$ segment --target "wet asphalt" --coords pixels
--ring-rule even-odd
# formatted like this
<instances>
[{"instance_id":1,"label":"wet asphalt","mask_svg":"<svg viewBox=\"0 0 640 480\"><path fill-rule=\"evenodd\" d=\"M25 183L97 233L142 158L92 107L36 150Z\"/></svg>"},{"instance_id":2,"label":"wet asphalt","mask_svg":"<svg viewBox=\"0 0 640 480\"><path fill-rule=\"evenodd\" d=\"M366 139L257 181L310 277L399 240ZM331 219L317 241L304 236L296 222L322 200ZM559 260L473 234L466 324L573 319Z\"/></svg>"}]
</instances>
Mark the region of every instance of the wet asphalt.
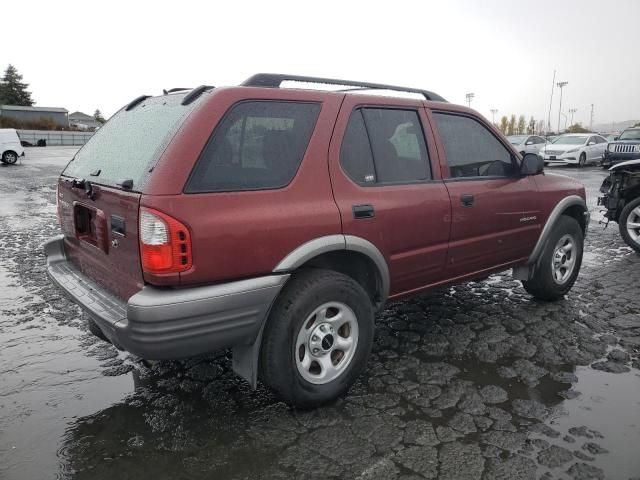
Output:
<instances>
[{"instance_id":1,"label":"wet asphalt","mask_svg":"<svg viewBox=\"0 0 640 480\"><path fill-rule=\"evenodd\" d=\"M592 216L581 275L567 299L554 303L534 302L508 272L389 305L377 318L375 343L367 371L346 396L329 406L310 411L291 410L262 386L256 392L232 375L228 351L180 362L157 363L152 368L90 335L82 312L47 281L41 244L59 231L55 219L55 178L74 150L54 147L29 150L22 164L0 168L0 479L136 479L140 478L249 479L273 478L446 479L640 479L640 257L623 244L614 223L604 230L594 201L605 173L599 169L548 168L581 180L587 187Z\"/></svg>"}]
</instances>

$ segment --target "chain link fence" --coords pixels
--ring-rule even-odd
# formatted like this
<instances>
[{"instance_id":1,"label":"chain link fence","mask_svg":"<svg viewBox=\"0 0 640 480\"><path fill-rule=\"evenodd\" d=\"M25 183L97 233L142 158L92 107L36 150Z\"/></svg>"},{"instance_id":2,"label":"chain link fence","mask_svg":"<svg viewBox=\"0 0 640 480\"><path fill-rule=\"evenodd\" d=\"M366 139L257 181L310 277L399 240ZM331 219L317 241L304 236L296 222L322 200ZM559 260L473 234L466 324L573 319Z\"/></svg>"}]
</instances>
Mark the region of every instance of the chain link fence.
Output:
<instances>
[{"instance_id":1,"label":"chain link fence","mask_svg":"<svg viewBox=\"0 0 640 480\"><path fill-rule=\"evenodd\" d=\"M27 142L32 146L43 146L42 141L46 142L46 146L82 146L91 138L94 132L66 131L27 130L19 130L17 132L19 137L22 142Z\"/></svg>"}]
</instances>

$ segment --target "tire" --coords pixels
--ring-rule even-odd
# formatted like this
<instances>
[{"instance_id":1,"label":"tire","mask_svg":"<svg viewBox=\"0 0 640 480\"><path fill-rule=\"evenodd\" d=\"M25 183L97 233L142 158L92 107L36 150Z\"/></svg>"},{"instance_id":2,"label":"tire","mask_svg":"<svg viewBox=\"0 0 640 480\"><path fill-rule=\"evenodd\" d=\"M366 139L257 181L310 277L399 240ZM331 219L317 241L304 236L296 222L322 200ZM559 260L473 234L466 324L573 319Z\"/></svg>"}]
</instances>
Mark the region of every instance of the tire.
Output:
<instances>
[{"instance_id":1,"label":"tire","mask_svg":"<svg viewBox=\"0 0 640 480\"><path fill-rule=\"evenodd\" d=\"M327 403L345 394L365 368L372 347L374 327L374 310L370 297L361 286L350 277L330 270L308 269L296 273L285 286L273 306L264 331L260 356L261 380L279 394L285 402L292 406L307 408ZM351 339L351 347L339 348Z\"/></svg>"},{"instance_id":2,"label":"tire","mask_svg":"<svg viewBox=\"0 0 640 480\"><path fill-rule=\"evenodd\" d=\"M579 162L578 167L580 168L584 168L586 165L586 153L582 152L579 158Z\"/></svg>"},{"instance_id":3,"label":"tire","mask_svg":"<svg viewBox=\"0 0 640 480\"><path fill-rule=\"evenodd\" d=\"M632 248L637 252L640 253L640 197L628 203L623 209L618 220L619 229L622 237L626 244ZM632 224L638 225L637 229L629 226Z\"/></svg>"},{"instance_id":4,"label":"tire","mask_svg":"<svg viewBox=\"0 0 640 480\"><path fill-rule=\"evenodd\" d=\"M546 242L532 279L527 281L522 281L524 289L538 300L552 301L560 299L570 291L578 275L582 260L584 235L578 221L571 217L562 214ZM560 248L566 249L569 245L569 241L573 246L572 250L560 252ZM571 261L571 269L567 266Z\"/></svg>"},{"instance_id":5,"label":"tire","mask_svg":"<svg viewBox=\"0 0 640 480\"><path fill-rule=\"evenodd\" d=\"M3 153L2 158L2 162L9 165L14 164L17 162L18 157L16 153L12 151L7 151Z\"/></svg>"}]
</instances>

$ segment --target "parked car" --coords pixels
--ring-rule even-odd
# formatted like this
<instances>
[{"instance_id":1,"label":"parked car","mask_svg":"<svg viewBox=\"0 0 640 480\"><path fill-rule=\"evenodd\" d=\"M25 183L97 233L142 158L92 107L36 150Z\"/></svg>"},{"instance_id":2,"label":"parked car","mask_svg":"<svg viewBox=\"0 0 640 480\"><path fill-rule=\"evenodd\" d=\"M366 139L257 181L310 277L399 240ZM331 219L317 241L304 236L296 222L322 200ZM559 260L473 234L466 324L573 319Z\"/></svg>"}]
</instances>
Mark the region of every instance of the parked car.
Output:
<instances>
[{"instance_id":1,"label":"parked car","mask_svg":"<svg viewBox=\"0 0 640 480\"><path fill-rule=\"evenodd\" d=\"M617 222L622 237L627 244L635 250L640 253L640 158L616 164L611 168L609 177L605 179L600 189L604 195L598 199L598 204L606 208L605 218Z\"/></svg>"},{"instance_id":2,"label":"parked car","mask_svg":"<svg viewBox=\"0 0 640 480\"><path fill-rule=\"evenodd\" d=\"M523 156L527 153L538 153L540 150L547 142L543 137L535 135L511 135L506 137L508 140Z\"/></svg>"},{"instance_id":3,"label":"parked car","mask_svg":"<svg viewBox=\"0 0 640 480\"><path fill-rule=\"evenodd\" d=\"M24 156L25 152L15 129L0 129L0 160L6 164L15 164L20 156Z\"/></svg>"},{"instance_id":4,"label":"parked car","mask_svg":"<svg viewBox=\"0 0 640 480\"><path fill-rule=\"evenodd\" d=\"M640 127L635 127L626 129L621 134L608 144L601 162L601 167L606 168L630 160L640 159Z\"/></svg>"},{"instance_id":5,"label":"parked car","mask_svg":"<svg viewBox=\"0 0 640 480\"><path fill-rule=\"evenodd\" d=\"M551 144L548 144L539 151L544 161L545 165L575 165L582 167L591 163L599 163L602 159L607 142L602 136L595 134L565 134L554 139Z\"/></svg>"},{"instance_id":6,"label":"parked car","mask_svg":"<svg viewBox=\"0 0 640 480\"><path fill-rule=\"evenodd\" d=\"M235 88L202 87L155 97L141 96L124 107L93 136L62 172L58 183L57 206L62 234L44 245L50 278L89 314L89 326L95 334L144 359L179 359L231 346L234 371L255 386L259 377L292 405L307 406L327 402L344 393L364 369L373 342L374 314L389 300L397 300L441 286L479 278L511 268L529 293L540 299L555 300L568 293L578 275L589 218L583 185L567 177L544 174L540 157L528 153L523 159L491 123L471 109L447 103L437 94L423 90L340 80L259 73ZM348 86L362 93L281 88L282 81ZM374 95L380 89L421 94L425 100Z\"/></svg>"}]
</instances>

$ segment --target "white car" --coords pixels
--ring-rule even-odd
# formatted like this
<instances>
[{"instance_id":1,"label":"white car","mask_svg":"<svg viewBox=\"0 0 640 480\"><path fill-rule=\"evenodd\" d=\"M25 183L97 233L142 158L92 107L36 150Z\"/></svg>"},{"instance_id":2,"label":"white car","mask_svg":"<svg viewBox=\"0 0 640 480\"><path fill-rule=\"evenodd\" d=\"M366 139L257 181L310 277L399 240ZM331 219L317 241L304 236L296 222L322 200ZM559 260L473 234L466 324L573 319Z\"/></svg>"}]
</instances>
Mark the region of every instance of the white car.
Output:
<instances>
[{"instance_id":1,"label":"white car","mask_svg":"<svg viewBox=\"0 0 640 480\"><path fill-rule=\"evenodd\" d=\"M535 135L510 135L506 137L509 142L523 155L527 153L538 153L542 147L544 147L547 142L545 138Z\"/></svg>"},{"instance_id":2,"label":"white car","mask_svg":"<svg viewBox=\"0 0 640 480\"><path fill-rule=\"evenodd\" d=\"M0 160L6 164L15 164L19 156L24 156L24 151L19 138L15 129L0 129Z\"/></svg>"},{"instance_id":3,"label":"white car","mask_svg":"<svg viewBox=\"0 0 640 480\"><path fill-rule=\"evenodd\" d=\"M566 134L558 137L541 149L539 154L546 165L566 165L573 164L582 167L590 163L594 163L599 164L604 154L607 144L607 140L602 136L595 134Z\"/></svg>"}]
</instances>

